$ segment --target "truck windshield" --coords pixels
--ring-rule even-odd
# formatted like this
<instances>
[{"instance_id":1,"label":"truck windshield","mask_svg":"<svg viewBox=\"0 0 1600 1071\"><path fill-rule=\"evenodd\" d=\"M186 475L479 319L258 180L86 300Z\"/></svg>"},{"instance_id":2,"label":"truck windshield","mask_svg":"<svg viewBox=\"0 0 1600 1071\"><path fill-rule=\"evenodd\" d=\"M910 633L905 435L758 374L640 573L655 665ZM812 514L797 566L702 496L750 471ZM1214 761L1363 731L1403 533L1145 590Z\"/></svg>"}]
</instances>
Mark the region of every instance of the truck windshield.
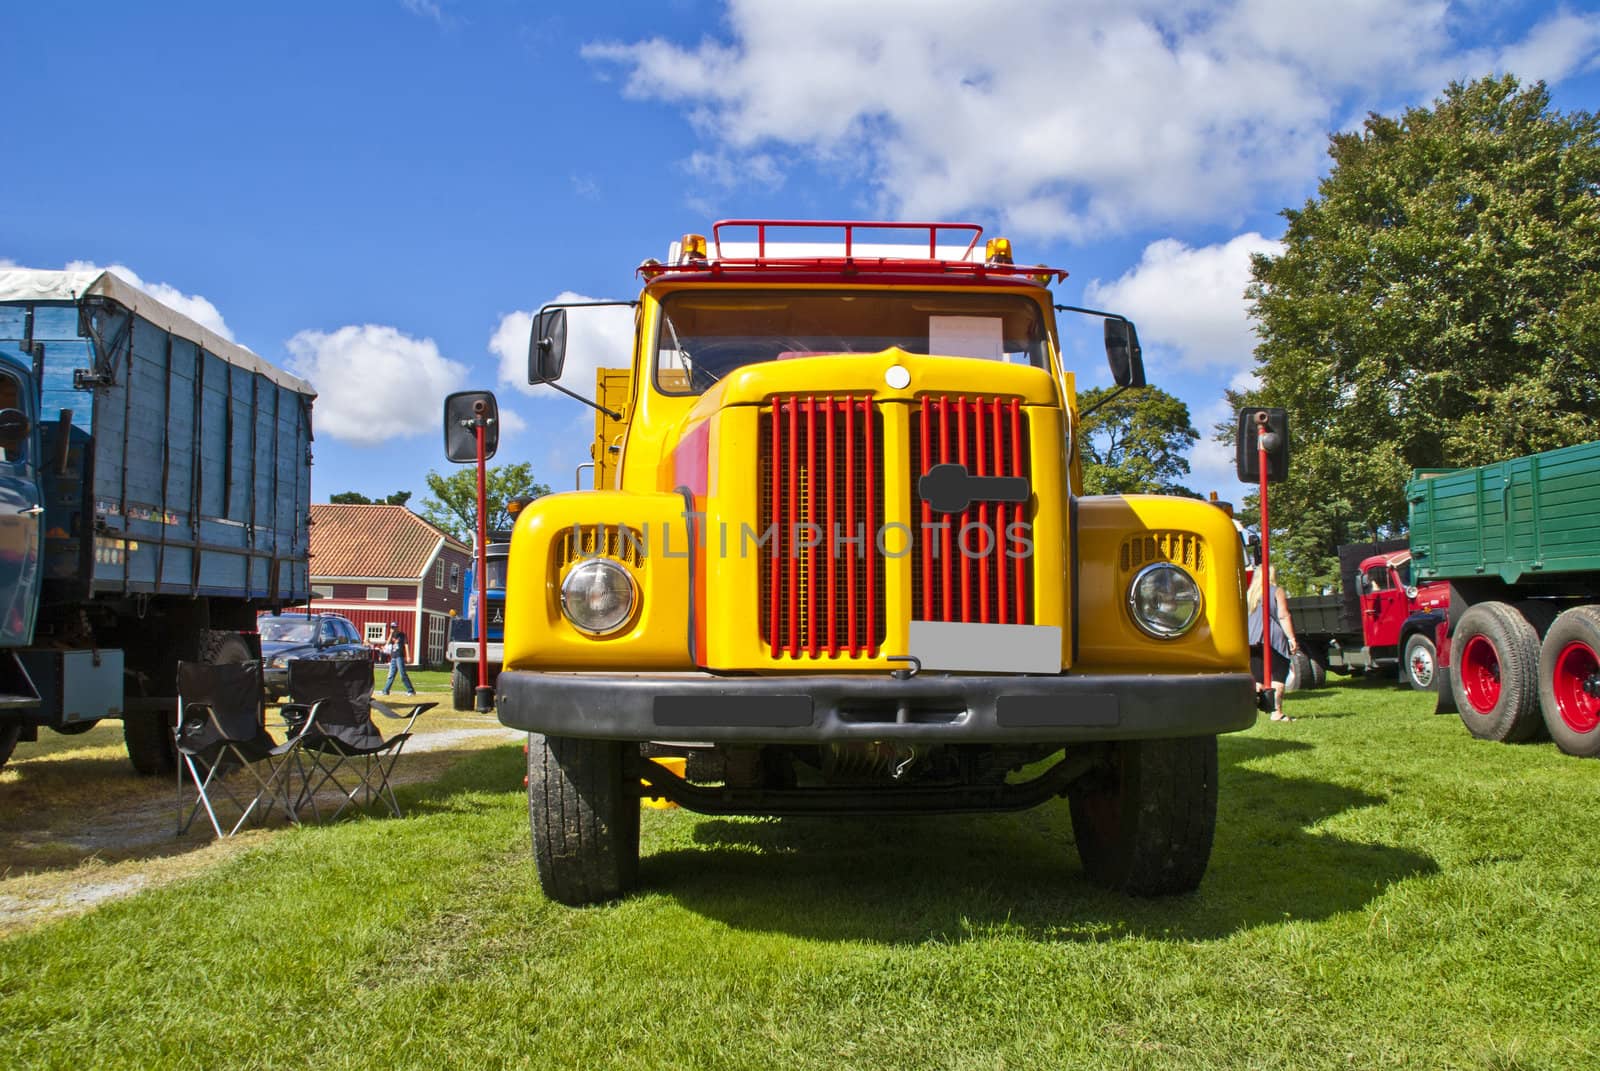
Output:
<instances>
[{"instance_id":1,"label":"truck windshield","mask_svg":"<svg viewBox=\"0 0 1600 1071\"><path fill-rule=\"evenodd\" d=\"M871 353L898 346L910 353L957 356L1047 367L1046 331L1039 304L1022 294L895 291L695 291L680 291L663 297L654 358L658 387L667 394L700 394L733 370L751 364L802 357Z\"/></svg>"},{"instance_id":2,"label":"truck windshield","mask_svg":"<svg viewBox=\"0 0 1600 1071\"><path fill-rule=\"evenodd\" d=\"M258 626L260 638L263 642L284 643L309 643L313 641L315 621L303 618L293 619L260 619Z\"/></svg>"},{"instance_id":3,"label":"truck windshield","mask_svg":"<svg viewBox=\"0 0 1600 1071\"><path fill-rule=\"evenodd\" d=\"M506 587L506 574L508 562L507 558L487 557L485 564L487 581L486 586L486 591L503 591Z\"/></svg>"}]
</instances>

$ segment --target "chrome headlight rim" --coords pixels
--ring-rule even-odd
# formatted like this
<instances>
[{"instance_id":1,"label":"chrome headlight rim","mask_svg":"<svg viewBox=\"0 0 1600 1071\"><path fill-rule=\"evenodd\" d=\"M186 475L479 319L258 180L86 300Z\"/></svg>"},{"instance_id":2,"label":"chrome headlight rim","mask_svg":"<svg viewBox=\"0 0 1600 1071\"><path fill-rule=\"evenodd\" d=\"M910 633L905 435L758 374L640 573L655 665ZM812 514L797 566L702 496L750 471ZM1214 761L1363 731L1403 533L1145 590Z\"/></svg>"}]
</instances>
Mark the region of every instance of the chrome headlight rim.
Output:
<instances>
[{"instance_id":1,"label":"chrome headlight rim","mask_svg":"<svg viewBox=\"0 0 1600 1071\"><path fill-rule=\"evenodd\" d=\"M614 559L603 557L591 557L578 562L569 569L561 584L561 605L563 617L573 628L588 636L605 636L614 634L624 628L633 620L640 600L639 587L630 571ZM597 569L612 572L623 580L629 593L626 608L615 620L600 627L593 627L576 619L570 604L576 597L572 590L581 574Z\"/></svg>"},{"instance_id":2,"label":"chrome headlight rim","mask_svg":"<svg viewBox=\"0 0 1600 1071\"><path fill-rule=\"evenodd\" d=\"M1198 581L1186 570L1170 562L1155 562L1139 570L1130 582L1127 593L1127 603L1129 616L1139 630L1152 638L1160 640L1174 640L1188 634L1203 617L1204 599ZM1180 626L1174 628L1148 621L1140 615L1138 595L1141 583L1147 577L1156 572L1169 572L1181 578L1193 589L1194 600L1193 611L1187 620Z\"/></svg>"}]
</instances>

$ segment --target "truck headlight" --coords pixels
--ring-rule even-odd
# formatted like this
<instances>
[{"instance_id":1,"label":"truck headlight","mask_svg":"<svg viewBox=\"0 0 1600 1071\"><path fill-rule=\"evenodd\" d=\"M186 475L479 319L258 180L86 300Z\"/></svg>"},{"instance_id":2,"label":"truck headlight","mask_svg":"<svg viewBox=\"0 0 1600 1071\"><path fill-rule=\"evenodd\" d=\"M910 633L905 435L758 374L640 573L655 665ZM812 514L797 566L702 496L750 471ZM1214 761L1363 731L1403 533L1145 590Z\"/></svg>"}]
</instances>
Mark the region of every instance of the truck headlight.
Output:
<instances>
[{"instance_id":1,"label":"truck headlight","mask_svg":"<svg viewBox=\"0 0 1600 1071\"><path fill-rule=\"evenodd\" d=\"M637 599L637 588L631 574L617 562L604 558L592 558L579 563L569 571L561 586L561 602L563 614L572 625L582 631L594 635L601 635L616 631L626 623L632 615Z\"/></svg>"},{"instance_id":2,"label":"truck headlight","mask_svg":"<svg viewBox=\"0 0 1600 1071\"><path fill-rule=\"evenodd\" d=\"M1197 583L1184 569L1168 563L1159 562L1143 568L1134 578L1129 588L1128 599L1129 610L1136 625L1147 634L1159 639L1171 639L1184 635L1200 618L1201 598Z\"/></svg>"}]
</instances>

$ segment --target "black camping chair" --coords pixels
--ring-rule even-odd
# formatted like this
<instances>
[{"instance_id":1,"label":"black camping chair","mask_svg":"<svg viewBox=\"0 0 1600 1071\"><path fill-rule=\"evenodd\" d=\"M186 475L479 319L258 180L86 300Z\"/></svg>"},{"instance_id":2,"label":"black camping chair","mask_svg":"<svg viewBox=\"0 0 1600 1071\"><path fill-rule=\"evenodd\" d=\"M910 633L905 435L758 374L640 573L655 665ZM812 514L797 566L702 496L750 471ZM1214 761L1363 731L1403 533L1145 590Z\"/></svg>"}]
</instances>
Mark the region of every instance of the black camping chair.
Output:
<instances>
[{"instance_id":1,"label":"black camping chair","mask_svg":"<svg viewBox=\"0 0 1600 1071\"><path fill-rule=\"evenodd\" d=\"M222 664L178 662L178 722L173 731L178 758L178 835L187 831L202 808L207 814L218 837L235 834L257 812L264 820L281 799L288 819L296 820L288 795L289 756L295 742L279 745L265 730L262 717L262 689L259 661ZM216 809L221 791L240 811L239 817L225 833ZM236 792L231 773L245 770L251 779ZM185 779L196 795L185 811Z\"/></svg>"},{"instance_id":2,"label":"black camping chair","mask_svg":"<svg viewBox=\"0 0 1600 1071\"><path fill-rule=\"evenodd\" d=\"M337 819L352 805L368 806L375 797L383 802L395 817L402 817L389 778L419 715L438 704L429 702L411 705L409 714L401 714L371 697L374 682L372 661L365 659L302 659L289 662L288 685L291 700L280 709L298 744L297 763L303 775L302 788L294 804L297 812L309 804L319 821L322 816L316 797L319 791L331 784L344 798L330 818ZM399 732L385 739L370 715L374 710L390 719L406 722Z\"/></svg>"}]
</instances>

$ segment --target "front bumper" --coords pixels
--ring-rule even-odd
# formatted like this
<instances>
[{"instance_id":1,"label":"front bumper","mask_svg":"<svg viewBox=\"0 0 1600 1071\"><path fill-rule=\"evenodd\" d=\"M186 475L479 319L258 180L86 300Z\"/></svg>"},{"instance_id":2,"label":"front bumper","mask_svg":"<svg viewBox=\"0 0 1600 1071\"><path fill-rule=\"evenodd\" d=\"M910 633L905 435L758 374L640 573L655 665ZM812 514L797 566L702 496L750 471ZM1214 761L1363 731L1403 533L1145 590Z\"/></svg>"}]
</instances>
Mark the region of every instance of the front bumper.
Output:
<instances>
[{"instance_id":1,"label":"front bumper","mask_svg":"<svg viewBox=\"0 0 1600 1071\"><path fill-rule=\"evenodd\" d=\"M478 646L475 640L471 642L452 641L447 645L446 658L453 663L476 663L478 659ZM487 663L498 664L503 663L503 641L489 641L486 646Z\"/></svg>"},{"instance_id":2,"label":"front bumper","mask_svg":"<svg viewBox=\"0 0 1600 1071\"><path fill-rule=\"evenodd\" d=\"M796 743L861 740L937 743L1049 743L1210 735L1249 728L1256 719L1255 685L1248 673L1087 676L920 676L904 681L885 676L726 677L700 673L650 675L505 671L499 676L496 705L502 723L514 729L556 736L625 740L689 740L718 743Z\"/></svg>"}]
</instances>

